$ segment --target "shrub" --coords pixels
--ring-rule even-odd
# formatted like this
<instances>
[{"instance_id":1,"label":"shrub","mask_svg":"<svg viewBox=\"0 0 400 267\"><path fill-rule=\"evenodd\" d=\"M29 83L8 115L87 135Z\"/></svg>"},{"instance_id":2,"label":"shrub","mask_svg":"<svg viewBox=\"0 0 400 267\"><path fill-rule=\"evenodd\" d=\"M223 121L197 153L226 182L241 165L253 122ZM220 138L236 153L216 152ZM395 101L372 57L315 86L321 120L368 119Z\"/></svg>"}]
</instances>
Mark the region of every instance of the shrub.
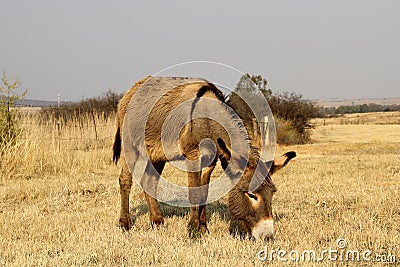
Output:
<instances>
[{"instance_id":1,"label":"shrub","mask_svg":"<svg viewBox=\"0 0 400 267\"><path fill-rule=\"evenodd\" d=\"M21 85L18 78L13 81L8 81L6 77L4 70L1 78L2 84L0 87L0 147L6 147L15 144L17 136L19 135L20 131L18 126L16 117L17 113L16 104L17 100L21 99L25 96L27 91L25 90L22 94L18 94L17 91Z\"/></svg>"},{"instance_id":2,"label":"shrub","mask_svg":"<svg viewBox=\"0 0 400 267\"><path fill-rule=\"evenodd\" d=\"M311 123L311 119L318 117L318 109L315 104L309 101L302 99L302 94L284 92L284 93L264 94L276 119L278 119L289 122L289 123L295 132L297 136L297 143L302 144L310 142L310 129L315 128Z\"/></svg>"},{"instance_id":3,"label":"shrub","mask_svg":"<svg viewBox=\"0 0 400 267\"><path fill-rule=\"evenodd\" d=\"M286 121L282 119L278 118L275 119L276 133L276 139L278 144L288 145L292 145L302 143L302 140L300 139L298 134L290 121Z\"/></svg>"}]
</instances>

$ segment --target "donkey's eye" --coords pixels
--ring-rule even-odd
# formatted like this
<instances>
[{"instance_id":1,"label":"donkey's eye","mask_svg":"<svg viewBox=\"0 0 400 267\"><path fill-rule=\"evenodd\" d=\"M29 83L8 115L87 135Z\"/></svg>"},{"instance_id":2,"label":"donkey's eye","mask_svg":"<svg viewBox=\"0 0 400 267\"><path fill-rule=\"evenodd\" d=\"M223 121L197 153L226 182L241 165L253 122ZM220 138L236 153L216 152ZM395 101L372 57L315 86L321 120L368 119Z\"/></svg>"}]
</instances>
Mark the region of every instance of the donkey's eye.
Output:
<instances>
[{"instance_id":1,"label":"donkey's eye","mask_svg":"<svg viewBox=\"0 0 400 267\"><path fill-rule=\"evenodd\" d=\"M252 193L248 192L246 193L249 198L254 200L257 201L258 199L256 195Z\"/></svg>"}]
</instances>

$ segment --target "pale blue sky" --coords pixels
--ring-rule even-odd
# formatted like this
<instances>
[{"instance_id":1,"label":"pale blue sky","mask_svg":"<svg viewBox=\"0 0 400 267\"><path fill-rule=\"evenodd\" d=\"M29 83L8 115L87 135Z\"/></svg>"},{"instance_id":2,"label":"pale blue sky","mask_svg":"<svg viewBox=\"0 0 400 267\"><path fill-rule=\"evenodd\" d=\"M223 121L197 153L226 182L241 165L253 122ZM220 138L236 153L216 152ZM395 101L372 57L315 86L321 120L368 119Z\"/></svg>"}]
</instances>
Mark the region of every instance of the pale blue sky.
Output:
<instances>
[{"instance_id":1,"label":"pale blue sky","mask_svg":"<svg viewBox=\"0 0 400 267\"><path fill-rule=\"evenodd\" d=\"M313 1L309 0L295 1L158 1L68 1L40 0L32 1L0 0L0 21L1 29L0 52L0 70L4 70L10 76L18 76L28 90L28 98L54 100L60 92L63 100L78 100L84 97L96 96L109 89L119 92L126 90L136 80L174 64L194 60L208 60L222 62L245 72L264 75L269 81L269 86L275 91L296 91L311 99L387 97L400 97L400 66L400 1L378 0L350 1Z\"/></svg>"}]
</instances>

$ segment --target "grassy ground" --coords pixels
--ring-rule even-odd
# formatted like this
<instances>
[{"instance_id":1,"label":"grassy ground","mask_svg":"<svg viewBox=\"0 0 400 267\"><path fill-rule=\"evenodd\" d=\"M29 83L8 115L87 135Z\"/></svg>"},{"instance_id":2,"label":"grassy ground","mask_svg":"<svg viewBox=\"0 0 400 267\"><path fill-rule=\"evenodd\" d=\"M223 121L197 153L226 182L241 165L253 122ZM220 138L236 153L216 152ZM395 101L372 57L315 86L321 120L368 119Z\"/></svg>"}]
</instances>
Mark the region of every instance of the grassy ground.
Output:
<instances>
[{"instance_id":1,"label":"grassy ground","mask_svg":"<svg viewBox=\"0 0 400 267\"><path fill-rule=\"evenodd\" d=\"M66 127L61 140L56 125L26 127L24 138L17 149L10 149L2 153L0 191L0 266L160 266L263 266L267 264L274 266L288 265L323 266L379 266L384 265L376 260L393 260L393 254L400 262L400 125L395 123L380 124L373 113L370 118L364 116L361 124L346 124L334 119L319 123L313 134L314 144L278 148L277 154L294 149L298 156L292 163L273 177L278 189L273 201L276 231L274 240L267 243L242 240L229 234L229 216L224 200L212 203L208 208L210 234L193 241L187 237L188 209L163 206L166 222L165 226L152 229L149 224L147 210L141 191L135 185L131 194L131 214L136 220L134 228L126 234L117 228L119 209L118 167L111 163L112 122L105 123L98 129L96 138L86 129ZM341 237L348 245L341 251L343 260L330 261L326 253L322 262L292 262L289 257L296 258L295 249L301 254L305 250L315 250L320 258L322 250L337 249L337 241ZM347 250L371 251L370 261L345 261ZM285 250L287 262L280 261L276 253L272 254L274 260L261 261L257 256L260 250L266 250L269 257L272 250ZM99 141L76 141L83 136ZM390 121L400 118L400 114L390 114ZM174 175L173 168L167 168L165 173ZM13 163L17 168L9 168Z\"/></svg>"}]
</instances>

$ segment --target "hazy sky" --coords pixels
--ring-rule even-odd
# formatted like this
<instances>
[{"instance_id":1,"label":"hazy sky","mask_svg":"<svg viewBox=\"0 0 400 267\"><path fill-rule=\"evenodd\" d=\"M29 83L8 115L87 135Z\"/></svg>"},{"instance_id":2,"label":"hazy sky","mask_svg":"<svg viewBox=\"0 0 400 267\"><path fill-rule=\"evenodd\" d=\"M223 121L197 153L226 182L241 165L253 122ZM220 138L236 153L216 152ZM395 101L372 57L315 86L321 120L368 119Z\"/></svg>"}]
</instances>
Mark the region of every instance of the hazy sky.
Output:
<instances>
[{"instance_id":1,"label":"hazy sky","mask_svg":"<svg viewBox=\"0 0 400 267\"><path fill-rule=\"evenodd\" d=\"M400 15L400 1L395 0L323 1L195 1L136 1L32 1L0 0L0 68L12 77L18 76L28 90L28 98L37 99L56 100L59 92L63 100L79 100L83 97L99 95L109 89L122 93L138 79L174 64L195 60L210 60L230 65L244 72L264 75L269 81L269 87L276 91L296 91L311 99L387 97L400 97Z\"/></svg>"}]
</instances>

